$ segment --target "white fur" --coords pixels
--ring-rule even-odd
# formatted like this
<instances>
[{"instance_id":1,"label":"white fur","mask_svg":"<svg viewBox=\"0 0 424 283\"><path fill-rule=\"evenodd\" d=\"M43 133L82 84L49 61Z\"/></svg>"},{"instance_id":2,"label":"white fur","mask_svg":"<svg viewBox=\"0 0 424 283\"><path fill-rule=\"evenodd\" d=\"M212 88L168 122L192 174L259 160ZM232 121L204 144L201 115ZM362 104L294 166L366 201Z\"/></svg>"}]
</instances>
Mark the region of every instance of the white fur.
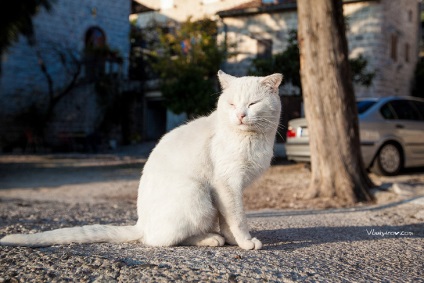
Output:
<instances>
[{"instance_id":1,"label":"white fur","mask_svg":"<svg viewBox=\"0 0 424 283\"><path fill-rule=\"evenodd\" d=\"M15 245L38 246L76 242L120 242L138 240L149 246L193 245L222 246L225 242L246 249L259 249L263 246L259 240L250 236L242 201L242 191L268 168L272 157L274 140L279 121L281 106L278 94L278 87L282 79L282 74L275 74L265 77L245 77L237 78L219 71L218 76L224 91L218 101L217 109L208 116L197 119L175 129L164 136L152 152L144 167L138 190L138 221L136 225L120 227L97 225L60 229L32 235L10 235L3 238L0 243L4 245Z\"/></svg>"}]
</instances>

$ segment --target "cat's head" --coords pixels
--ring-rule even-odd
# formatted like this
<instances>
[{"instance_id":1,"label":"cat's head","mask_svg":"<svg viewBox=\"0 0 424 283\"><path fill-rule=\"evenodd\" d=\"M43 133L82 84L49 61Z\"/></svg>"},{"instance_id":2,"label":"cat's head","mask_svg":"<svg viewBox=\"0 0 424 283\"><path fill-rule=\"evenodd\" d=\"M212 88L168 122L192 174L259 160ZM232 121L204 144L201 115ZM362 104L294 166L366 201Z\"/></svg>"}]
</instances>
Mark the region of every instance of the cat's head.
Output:
<instances>
[{"instance_id":1,"label":"cat's head","mask_svg":"<svg viewBox=\"0 0 424 283\"><path fill-rule=\"evenodd\" d=\"M223 91L218 101L218 112L221 120L225 121L233 128L244 131L267 132L271 130L275 131L278 126L281 109L281 105L278 88L284 76L278 73L263 77L246 76L244 77L235 77L227 74L220 70L217 74L222 87Z\"/></svg>"}]
</instances>

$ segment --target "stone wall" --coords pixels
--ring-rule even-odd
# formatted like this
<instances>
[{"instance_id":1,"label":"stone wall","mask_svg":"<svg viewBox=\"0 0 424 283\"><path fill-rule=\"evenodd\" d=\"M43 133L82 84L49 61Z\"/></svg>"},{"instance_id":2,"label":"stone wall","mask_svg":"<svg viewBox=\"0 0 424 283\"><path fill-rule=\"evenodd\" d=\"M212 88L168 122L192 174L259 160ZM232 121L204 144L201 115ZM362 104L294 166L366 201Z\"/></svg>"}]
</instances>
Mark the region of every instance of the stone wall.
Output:
<instances>
[{"instance_id":1,"label":"stone wall","mask_svg":"<svg viewBox=\"0 0 424 283\"><path fill-rule=\"evenodd\" d=\"M289 32L297 29L297 16L296 11L287 11L287 12L268 14L259 14L251 16L242 16L238 17L224 18L221 27L221 33L220 40L222 40L226 32L226 39L229 46L233 46L229 50L229 54L233 53L237 55L228 58L225 68L227 72L233 75L240 76L245 75L250 65L252 60L258 52L258 40L268 39L272 40L272 53L282 52L286 49Z\"/></svg>"},{"instance_id":2,"label":"stone wall","mask_svg":"<svg viewBox=\"0 0 424 283\"><path fill-rule=\"evenodd\" d=\"M75 139L79 139L84 142L88 137L94 134L103 116L104 112L98 99L99 94L96 93L94 85L90 84L75 88L71 93L58 103L53 114L54 119L48 126L44 138L46 143L52 146L76 146Z\"/></svg>"},{"instance_id":3,"label":"stone wall","mask_svg":"<svg viewBox=\"0 0 424 283\"><path fill-rule=\"evenodd\" d=\"M369 62L369 70L376 71L376 76L371 87L367 89L357 85L355 89L357 97L370 96L395 96L410 95L411 82L418 57L418 35L419 31L418 14L418 2L413 0L386 0L382 1L377 1L352 3L344 6L344 10L345 14L348 18L348 31L347 35L349 44L350 57L355 57L362 53ZM392 43L393 35L396 42Z\"/></svg>"},{"instance_id":4,"label":"stone wall","mask_svg":"<svg viewBox=\"0 0 424 283\"><path fill-rule=\"evenodd\" d=\"M48 97L48 85L46 77L40 70L39 57L43 58L48 72L52 78L54 90L57 94L70 82L72 71L66 68L76 67L68 62L65 68L61 62L63 58L70 61L71 55L80 60L85 43L85 34L90 27L100 27L106 35L106 43L111 49L118 50L124 61L120 71L124 79L127 74L130 45L129 38L130 27L128 19L130 12L130 0L92 0L88 1L78 0L60 0L55 3L51 12L42 11L33 18L35 34L35 44L30 46L24 36L2 56L2 72L0 76L0 98L2 102L0 106L0 133L2 139L10 133L15 131L17 136L22 129L14 129L9 123L14 123L14 117L18 114L25 111L33 104L46 105ZM70 129L75 125L84 128L91 127L93 117L88 114L95 111L96 106L92 103L87 103L84 108L87 113L69 112L72 107L57 112L55 118L59 121L66 121L67 117L78 115L80 119L77 123L63 123L60 127ZM91 99L87 90L80 92L77 88L72 95L76 100L86 99L77 97L86 93L87 101ZM81 73L80 79L84 79L84 73ZM66 54L66 57L61 57L59 53ZM19 127L17 122L15 127Z\"/></svg>"},{"instance_id":5,"label":"stone wall","mask_svg":"<svg viewBox=\"0 0 424 283\"><path fill-rule=\"evenodd\" d=\"M418 1L412 0L401 0L393 1L385 0L382 4L383 16L382 31L384 48L380 51L385 53L385 60L380 62L381 70L381 88L380 93L387 95L410 95L411 83L416 64L418 60L419 32L419 16ZM397 42L395 59L391 58L391 42L394 35Z\"/></svg>"},{"instance_id":6,"label":"stone wall","mask_svg":"<svg viewBox=\"0 0 424 283\"><path fill-rule=\"evenodd\" d=\"M381 96L383 95L377 92L381 83L380 68L381 61L384 60L385 54L381 50L385 48L382 37L382 23L383 19L381 2L357 2L343 5L347 25L346 28L346 35L348 43L349 53L349 58L355 58L361 54L368 62L368 71L376 72L376 75L371 86L367 88L360 85L355 85L355 94L357 97L374 96Z\"/></svg>"},{"instance_id":7,"label":"stone wall","mask_svg":"<svg viewBox=\"0 0 424 283\"><path fill-rule=\"evenodd\" d=\"M355 84L355 92L357 97L372 96L409 95L413 73L418 57L418 2L414 0L382 0L380 1L356 1L344 4L344 13L347 19L347 36L350 58L354 58L361 54L368 60L368 71L375 71L376 75L371 86L367 88ZM271 14L257 14L245 16L229 17L223 17L220 32L220 40L227 39L228 43L235 46L229 51L238 54L226 60L225 69L230 74L241 76L246 74L252 59L256 57L258 52L258 39L271 39L273 43L272 53L278 53L285 50L289 31L297 28L297 14L295 10L282 10ZM391 36L396 34L397 42L396 60L391 58ZM286 86L282 88L283 93L292 93L291 87Z\"/></svg>"}]
</instances>

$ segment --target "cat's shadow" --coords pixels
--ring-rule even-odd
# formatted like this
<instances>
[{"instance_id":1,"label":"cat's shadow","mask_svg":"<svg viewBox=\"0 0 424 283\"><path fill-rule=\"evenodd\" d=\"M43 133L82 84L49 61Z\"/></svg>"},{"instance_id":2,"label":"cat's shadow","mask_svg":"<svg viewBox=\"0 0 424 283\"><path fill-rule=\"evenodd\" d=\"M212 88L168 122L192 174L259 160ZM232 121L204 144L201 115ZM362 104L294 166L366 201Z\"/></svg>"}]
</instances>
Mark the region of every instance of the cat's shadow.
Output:
<instances>
[{"instance_id":1,"label":"cat's shadow","mask_svg":"<svg viewBox=\"0 0 424 283\"><path fill-rule=\"evenodd\" d=\"M294 228L252 231L252 236L256 237L262 241L264 245L263 249L268 250L290 250L330 243L343 242L349 243L391 238L424 238L424 223L394 226L372 226L320 227Z\"/></svg>"}]
</instances>

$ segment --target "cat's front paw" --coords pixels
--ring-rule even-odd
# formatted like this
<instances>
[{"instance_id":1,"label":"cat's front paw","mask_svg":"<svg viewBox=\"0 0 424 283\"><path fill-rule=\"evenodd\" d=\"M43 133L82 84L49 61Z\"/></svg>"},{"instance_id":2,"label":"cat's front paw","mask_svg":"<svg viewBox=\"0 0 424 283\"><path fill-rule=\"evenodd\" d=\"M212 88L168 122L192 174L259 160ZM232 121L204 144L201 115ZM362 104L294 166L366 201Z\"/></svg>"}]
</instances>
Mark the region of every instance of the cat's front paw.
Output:
<instances>
[{"instance_id":1,"label":"cat's front paw","mask_svg":"<svg viewBox=\"0 0 424 283\"><path fill-rule=\"evenodd\" d=\"M246 250L258 250L262 248L262 244L261 241L256 238L251 238L253 239L248 239L238 242L239 247Z\"/></svg>"}]
</instances>

